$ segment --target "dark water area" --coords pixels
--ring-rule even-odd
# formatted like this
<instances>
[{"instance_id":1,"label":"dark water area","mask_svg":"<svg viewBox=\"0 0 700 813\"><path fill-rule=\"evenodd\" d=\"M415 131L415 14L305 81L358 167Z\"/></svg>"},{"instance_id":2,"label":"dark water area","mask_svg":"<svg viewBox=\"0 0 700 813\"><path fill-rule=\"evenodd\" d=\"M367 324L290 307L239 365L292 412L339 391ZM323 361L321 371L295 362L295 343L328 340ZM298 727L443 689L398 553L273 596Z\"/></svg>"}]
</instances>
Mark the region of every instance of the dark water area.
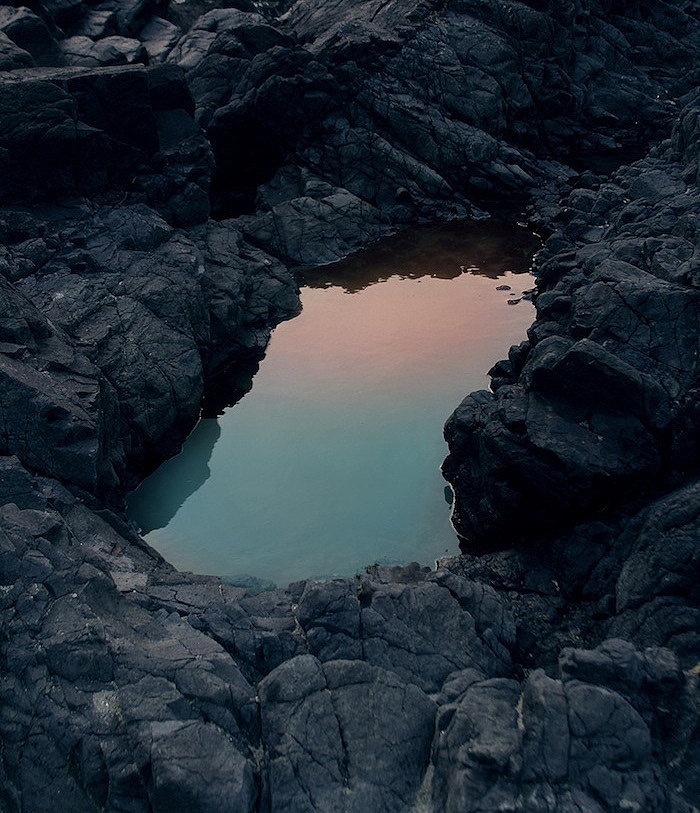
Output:
<instances>
[{"instance_id":1,"label":"dark water area","mask_svg":"<svg viewBox=\"0 0 700 813\"><path fill-rule=\"evenodd\" d=\"M201 419L179 455L163 464L130 496L128 510L148 541L178 568L218 575L234 583L257 579L283 584L300 578L348 577L370 563L432 563L438 557L459 552L440 466L448 450L442 437L443 423L467 392L488 387L487 370L516 342L522 341L535 313L527 294L535 283L528 270L539 241L519 226L487 222L418 229L393 237L345 261L302 273L302 314L276 328L248 395L216 417Z\"/></svg>"}]
</instances>

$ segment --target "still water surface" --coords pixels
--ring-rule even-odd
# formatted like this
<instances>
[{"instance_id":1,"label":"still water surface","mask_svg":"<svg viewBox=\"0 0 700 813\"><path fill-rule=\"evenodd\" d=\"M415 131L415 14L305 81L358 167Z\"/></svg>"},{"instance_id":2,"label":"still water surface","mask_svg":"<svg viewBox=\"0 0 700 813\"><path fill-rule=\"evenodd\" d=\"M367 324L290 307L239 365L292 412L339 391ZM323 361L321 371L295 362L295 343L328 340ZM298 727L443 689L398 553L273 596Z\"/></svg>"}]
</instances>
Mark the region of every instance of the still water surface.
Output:
<instances>
[{"instance_id":1,"label":"still water surface","mask_svg":"<svg viewBox=\"0 0 700 813\"><path fill-rule=\"evenodd\" d=\"M129 513L153 546L178 568L219 575L235 583L250 577L283 585L300 578L349 576L372 562L433 564L435 558L458 550L439 466L448 451L442 437L443 423L467 392L489 386L486 371L516 342L522 341L535 313L531 303L521 295L535 284L527 270L538 243L532 235L515 226L488 222L421 229L389 239L350 260L307 273L302 288L302 314L276 328L250 393L218 417L201 419L178 456L165 463L130 496Z\"/></svg>"}]
</instances>

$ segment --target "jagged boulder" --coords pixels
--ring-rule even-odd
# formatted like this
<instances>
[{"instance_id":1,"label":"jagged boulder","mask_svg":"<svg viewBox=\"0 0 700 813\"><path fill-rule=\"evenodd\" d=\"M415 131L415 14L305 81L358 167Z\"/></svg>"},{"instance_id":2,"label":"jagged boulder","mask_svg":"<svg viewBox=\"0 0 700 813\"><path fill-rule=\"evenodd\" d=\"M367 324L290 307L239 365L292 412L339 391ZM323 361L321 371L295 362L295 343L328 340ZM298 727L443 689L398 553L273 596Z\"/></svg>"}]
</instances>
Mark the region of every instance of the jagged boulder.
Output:
<instances>
[{"instance_id":1,"label":"jagged boulder","mask_svg":"<svg viewBox=\"0 0 700 813\"><path fill-rule=\"evenodd\" d=\"M574 190L562 214L562 223L538 257L537 320L528 333L530 345L518 348L516 365L511 361L497 368L496 391L468 395L446 424L445 433L451 451L443 469L456 490L455 526L465 538L500 539L569 527L587 514L637 499L641 491L658 492L688 479L697 468L699 428L697 397L700 385L697 348L697 325L700 319L700 296L693 271L697 264L697 189L688 183L688 157L669 144L661 155L642 160L596 190ZM691 101L685 115L690 118L698 103Z\"/></svg>"},{"instance_id":2,"label":"jagged boulder","mask_svg":"<svg viewBox=\"0 0 700 813\"><path fill-rule=\"evenodd\" d=\"M0 191L2 201L39 200L58 195L110 196L115 200L130 195L160 207L179 226L205 220L209 211L210 152L191 118L191 100L182 73L172 67L160 66L150 70L137 67L47 69L7 73L0 75L0 164L3 170ZM140 44L132 54L130 44L125 52L117 49L124 59L139 58ZM109 37L93 47L110 49ZM64 46L70 49L70 40Z\"/></svg>"}]
</instances>

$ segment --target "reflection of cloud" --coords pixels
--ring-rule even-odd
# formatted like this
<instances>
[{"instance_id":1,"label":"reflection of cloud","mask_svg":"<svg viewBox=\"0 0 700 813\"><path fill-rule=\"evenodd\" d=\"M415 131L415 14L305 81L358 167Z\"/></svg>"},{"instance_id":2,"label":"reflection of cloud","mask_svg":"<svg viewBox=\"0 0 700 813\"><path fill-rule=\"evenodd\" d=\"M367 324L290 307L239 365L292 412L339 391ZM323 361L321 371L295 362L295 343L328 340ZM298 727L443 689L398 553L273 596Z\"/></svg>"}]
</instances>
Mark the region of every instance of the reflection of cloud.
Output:
<instances>
[{"instance_id":1,"label":"reflection of cloud","mask_svg":"<svg viewBox=\"0 0 700 813\"><path fill-rule=\"evenodd\" d=\"M528 270L539 243L538 239L524 228L488 220L477 222L458 222L414 229L400 233L343 261L305 271L303 283L309 287L341 286L349 293L356 293L373 284L385 281L391 277L415 279L426 276L443 279L451 279L463 273L477 274L495 279L507 272L522 272Z\"/></svg>"},{"instance_id":2,"label":"reflection of cloud","mask_svg":"<svg viewBox=\"0 0 700 813\"><path fill-rule=\"evenodd\" d=\"M210 475L209 462L215 444L222 432L217 419L202 419L187 440L179 454L164 463L151 475L128 497L128 515L138 524L144 534L165 526L170 522L184 502L206 482Z\"/></svg>"}]
</instances>

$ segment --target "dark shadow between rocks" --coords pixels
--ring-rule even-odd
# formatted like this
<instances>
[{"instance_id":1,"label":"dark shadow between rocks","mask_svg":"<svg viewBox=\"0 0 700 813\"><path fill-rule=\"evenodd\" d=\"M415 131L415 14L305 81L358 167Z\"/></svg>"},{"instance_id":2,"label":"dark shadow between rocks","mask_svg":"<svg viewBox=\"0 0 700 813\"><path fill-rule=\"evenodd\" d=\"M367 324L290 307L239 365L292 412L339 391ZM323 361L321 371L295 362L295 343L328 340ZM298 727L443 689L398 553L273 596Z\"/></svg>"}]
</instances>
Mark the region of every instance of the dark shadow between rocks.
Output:
<instances>
[{"instance_id":1,"label":"dark shadow between rocks","mask_svg":"<svg viewBox=\"0 0 700 813\"><path fill-rule=\"evenodd\" d=\"M186 499L196 492L210 476L208 464L216 442L220 436L221 429L216 419L208 418L199 421L179 454L164 462L151 478L147 496L143 496L142 489L138 488L128 497L128 513L139 526L141 533L147 533L167 525L175 515ZM154 488L158 494L158 499L153 499Z\"/></svg>"},{"instance_id":2,"label":"dark shadow between rocks","mask_svg":"<svg viewBox=\"0 0 700 813\"><path fill-rule=\"evenodd\" d=\"M258 187L270 179L281 164L284 152L279 140L260 122L249 116L241 116L237 122L228 122L223 137L216 128L211 128L210 137L216 161L211 190L212 216L217 219L223 219L251 213L255 210L255 198Z\"/></svg>"},{"instance_id":3,"label":"dark shadow between rocks","mask_svg":"<svg viewBox=\"0 0 700 813\"><path fill-rule=\"evenodd\" d=\"M212 374L205 382L206 387L201 404L200 420L176 455L160 463L153 478L159 499L153 500L153 487L148 492L148 498L142 495L140 487L136 488L128 498L128 512L139 526L142 534L164 527L170 522L184 502L202 486L210 476L208 464L215 445L221 434L221 428L216 418L244 397L252 388L254 379L265 353L260 353L242 357ZM158 504L158 510L154 512L152 504Z\"/></svg>"},{"instance_id":4,"label":"dark shadow between rocks","mask_svg":"<svg viewBox=\"0 0 700 813\"><path fill-rule=\"evenodd\" d=\"M205 390L201 405L201 418L215 418L219 416L228 408L234 405L244 397L253 388L253 381L265 356L264 351L242 357L227 365L215 372L205 380Z\"/></svg>"}]
</instances>

